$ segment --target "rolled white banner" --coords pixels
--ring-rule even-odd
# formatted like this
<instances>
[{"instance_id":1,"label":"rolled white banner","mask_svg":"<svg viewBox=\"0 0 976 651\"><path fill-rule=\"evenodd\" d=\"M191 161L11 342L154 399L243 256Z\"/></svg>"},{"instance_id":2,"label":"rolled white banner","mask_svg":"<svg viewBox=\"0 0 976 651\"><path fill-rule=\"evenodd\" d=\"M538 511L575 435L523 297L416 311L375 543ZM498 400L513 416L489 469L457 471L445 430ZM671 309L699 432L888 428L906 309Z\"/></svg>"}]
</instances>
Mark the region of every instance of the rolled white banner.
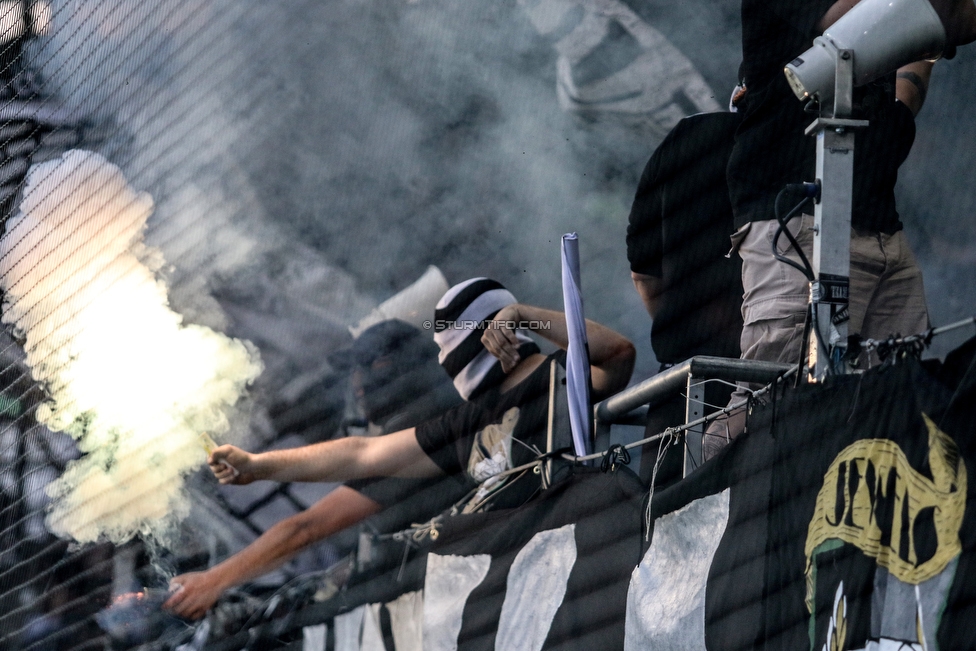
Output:
<instances>
[{"instance_id":1,"label":"rolled white banner","mask_svg":"<svg viewBox=\"0 0 976 651\"><path fill-rule=\"evenodd\" d=\"M570 419L575 452L579 456L587 455L591 452L592 430L591 385L589 354L581 290L578 238L576 233L570 233L562 236L562 282L564 306L568 335L567 366L567 391Z\"/></svg>"}]
</instances>

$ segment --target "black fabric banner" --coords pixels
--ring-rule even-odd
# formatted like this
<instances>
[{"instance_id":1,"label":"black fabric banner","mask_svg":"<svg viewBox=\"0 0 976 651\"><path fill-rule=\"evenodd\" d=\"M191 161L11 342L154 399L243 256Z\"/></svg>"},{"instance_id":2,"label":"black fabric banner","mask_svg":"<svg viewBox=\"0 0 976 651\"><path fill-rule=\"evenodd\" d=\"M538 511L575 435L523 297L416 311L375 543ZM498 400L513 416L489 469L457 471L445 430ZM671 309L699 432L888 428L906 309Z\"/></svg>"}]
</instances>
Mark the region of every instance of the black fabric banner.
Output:
<instances>
[{"instance_id":1,"label":"black fabric banner","mask_svg":"<svg viewBox=\"0 0 976 651\"><path fill-rule=\"evenodd\" d=\"M656 519L729 488L727 524L697 521L694 508L671 522L689 540L720 539L705 581L685 587L691 596L705 584L704 610L680 610L680 617L704 618L704 642L708 651L886 649L926 651L976 648L976 481L976 338L938 364L907 359L863 374L829 378L825 383L780 389L752 407L748 432L689 477L654 495L652 515ZM346 604L388 602L399 592L424 588L424 648L484 651L511 647L556 650L638 648L660 613L652 609L676 600L651 579L635 587L630 580L645 551L642 528L646 491L629 469L607 474L580 467L576 473L518 508L445 518L437 527L437 538L407 564L398 586L380 577L348 590ZM690 547L666 558L676 566L647 566L646 577L682 576L680 564L703 552ZM700 639L682 629L672 641L677 648ZM626 617L634 616L632 636L625 642ZM628 588L633 594L639 610L628 613ZM658 543L667 541L663 519Z\"/></svg>"},{"instance_id":2,"label":"black fabric banner","mask_svg":"<svg viewBox=\"0 0 976 651\"><path fill-rule=\"evenodd\" d=\"M568 578L565 595L551 622L544 648L554 650L623 649L626 602L631 573L641 558L642 501L646 495L635 475L627 470L604 474L596 470L578 469L576 474L562 483L552 487L521 508L449 518L431 551L436 554L466 556L489 554L492 560L486 576L467 598L457 647L466 651L494 650L510 569L515 558L525 545L539 533L574 525L576 559Z\"/></svg>"},{"instance_id":3,"label":"black fabric banner","mask_svg":"<svg viewBox=\"0 0 976 651\"><path fill-rule=\"evenodd\" d=\"M710 570L706 601L706 644L709 651L738 651L744 649L863 649L871 642L893 644L905 649L976 649L973 628L959 625L961 613L973 614L974 507L973 393L976 389L976 374L972 366L972 344L939 366L908 360L864 374L830 378L823 384L783 390L752 409L748 431L712 463L677 486L687 495L713 488L724 477L731 487L729 523ZM655 512L662 512L680 502L672 490L655 500Z\"/></svg>"}]
</instances>

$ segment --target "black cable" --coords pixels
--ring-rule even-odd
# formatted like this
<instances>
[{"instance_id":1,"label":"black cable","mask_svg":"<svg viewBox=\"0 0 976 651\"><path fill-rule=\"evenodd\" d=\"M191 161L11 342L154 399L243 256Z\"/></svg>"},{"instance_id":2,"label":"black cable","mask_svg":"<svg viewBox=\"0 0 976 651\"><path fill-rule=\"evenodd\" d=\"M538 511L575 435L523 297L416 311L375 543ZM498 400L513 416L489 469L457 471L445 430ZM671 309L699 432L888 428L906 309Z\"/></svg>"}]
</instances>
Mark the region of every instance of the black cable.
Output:
<instances>
[{"instance_id":1,"label":"black cable","mask_svg":"<svg viewBox=\"0 0 976 651\"><path fill-rule=\"evenodd\" d=\"M601 468L602 472L615 472L620 465L628 465L631 460L629 452L622 444L613 444L606 452L601 463Z\"/></svg>"},{"instance_id":2,"label":"black cable","mask_svg":"<svg viewBox=\"0 0 976 651\"><path fill-rule=\"evenodd\" d=\"M781 217L779 207L781 199L786 192L797 187L792 184L784 187L778 194L774 202L774 214L779 226L772 240L772 253L777 260L797 269L812 283L815 279L814 273L810 263L793 235L787 227L789 222L813 197L808 189L807 194L785 217ZM784 232L791 246L797 252L802 264L796 262L779 253L778 248L779 238ZM801 184L805 187L813 184Z\"/></svg>"},{"instance_id":3,"label":"black cable","mask_svg":"<svg viewBox=\"0 0 976 651\"><path fill-rule=\"evenodd\" d=\"M829 359L830 350L819 328L819 320L816 311L816 303L811 303L809 307L809 312L811 321L810 326L817 339L818 345L818 354L824 354L828 355L828 371L833 373L833 360Z\"/></svg>"},{"instance_id":4,"label":"black cable","mask_svg":"<svg viewBox=\"0 0 976 651\"><path fill-rule=\"evenodd\" d=\"M772 253L777 260L797 269L806 277L809 282L815 282L816 278L812 266L792 233L788 228L789 223L810 200L819 196L820 187L819 183L788 184L779 192L774 202L774 214L779 226L771 242ZM829 349L820 330L815 306L811 303L807 312L807 325L804 329L804 350L808 344L807 327L812 329L817 339L819 350L824 354L829 354ZM785 217L780 217L780 202L785 192L801 190L805 195L803 199L790 210ZM778 248L779 237L784 233L800 259L800 264L779 253ZM830 360L828 368L832 369L834 361Z\"/></svg>"},{"instance_id":5,"label":"black cable","mask_svg":"<svg viewBox=\"0 0 976 651\"><path fill-rule=\"evenodd\" d=\"M813 308L812 304L808 304L806 311L801 344L800 358L797 363L798 368L802 369L804 357L808 366L810 361L808 357L809 347L809 339L811 328L815 328L812 316L813 312ZM793 388L799 388L801 373L797 373L794 379ZM816 329L819 343L821 339L819 335L819 329Z\"/></svg>"}]
</instances>

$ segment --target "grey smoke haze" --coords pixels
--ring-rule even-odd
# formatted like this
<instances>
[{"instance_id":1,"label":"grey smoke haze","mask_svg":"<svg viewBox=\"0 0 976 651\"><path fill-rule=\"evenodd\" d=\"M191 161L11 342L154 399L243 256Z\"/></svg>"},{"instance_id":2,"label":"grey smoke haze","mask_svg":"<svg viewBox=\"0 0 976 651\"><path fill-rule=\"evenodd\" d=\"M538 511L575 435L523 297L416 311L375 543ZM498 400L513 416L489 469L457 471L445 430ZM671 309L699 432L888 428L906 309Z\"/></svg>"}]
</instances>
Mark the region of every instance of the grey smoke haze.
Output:
<instances>
[{"instance_id":1,"label":"grey smoke haze","mask_svg":"<svg viewBox=\"0 0 976 651\"><path fill-rule=\"evenodd\" d=\"M257 398L272 398L289 383L322 374L326 354L350 340L345 327L436 263L453 283L472 275L494 275L525 300L560 306L558 236L571 229L580 232L584 297L587 314L629 335L640 347L636 381L657 370L647 340L649 321L630 284L624 244L626 217L639 173L662 135L659 126L596 111L582 117L562 110L557 97L557 43L566 26L543 36L530 19L530 11L543 3L508 0L350 0L269 2L254 0L55 0L52 34L37 45L34 58L58 102L115 125L114 135L97 149L122 169L133 188L152 194L156 208L149 222L148 243L165 252L173 306L190 320L257 343L266 366ZM976 79L976 45L937 67L913 152L902 172L898 202L925 273L934 323L946 323L976 312L976 183L976 126L969 105ZM735 81L740 53L736 0L630 1L634 11L690 61L723 106ZM626 64L630 45L622 35L588 63L592 75ZM565 0L579 11L612 4L609 0Z\"/></svg>"},{"instance_id":2,"label":"grey smoke haze","mask_svg":"<svg viewBox=\"0 0 976 651\"><path fill-rule=\"evenodd\" d=\"M436 263L452 283L474 274L496 276L526 300L559 306L557 236L572 229L580 232L586 312L628 334L641 346L637 378L656 368L646 342L648 323L629 282L623 239L626 216L638 174L663 131L598 110L583 117L561 110L556 94L558 45L567 27L543 35L529 16L544 3L377 0L272 3L188 0L84 3L66 0L55 5L54 32L37 54L51 89L67 104L116 121L117 134L101 149L158 203L148 237L173 263L174 303L190 318L258 342L274 382L315 371L325 353L347 341L345 326ZM919 141L902 177L901 210L926 272L934 321L941 324L972 312L976 297L971 281L976 230L971 219L976 193L968 178L973 165L973 127L962 102L976 75L976 55L964 48L956 60L938 64L928 104L919 120ZM631 2L634 12L688 58L724 107L739 62L738 2ZM578 74L614 71L626 63L627 37L614 38L576 69ZM593 12L614 3L567 2L576 12Z\"/></svg>"},{"instance_id":3,"label":"grey smoke haze","mask_svg":"<svg viewBox=\"0 0 976 651\"><path fill-rule=\"evenodd\" d=\"M976 177L976 124L972 112L972 89L976 81L976 47L961 48L955 60L939 62L935 67L926 105L917 119L917 136L911 155L901 169L897 194L899 211L924 273L930 317L934 325L944 325L976 314L976 186L973 181ZM944 354L973 334L971 327L933 342L932 354Z\"/></svg>"},{"instance_id":4,"label":"grey smoke haze","mask_svg":"<svg viewBox=\"0 0 976 651\"><path fill-rule=\"evenodd\" d=\"M181 325L181 317L168 308L166 292L154 274L163 262L158 252L142 245L142 231L153 206L149 194L133 192L118 169L97 154L76 150L31 168L17 213L8 220L0 248L0 276L4 298L3 323L23 338L26 361L34 378L45 387L48 398L35 412L37 421L53 430L70 433L86 456L69 464L65 473L45 490L54 500L47 524L52 532L84 543L104 538L120 544L137 534L164 537L174 522L191 510L181 478L206 458L197 439L201 431L222 435L230 429L228 415L248 384L261 373L262 365L254 348L200 325Z\"/></svg>"},{"instance_id":5,"label":"grey smoke haze","mask_svg":"<svg viewBox=\"0 0 976 651\"><path fill-rule=\"evenodd\" d=\"M119 130L101 149L125 170L134 185L150 191L158 207L147 238L173 261L171 280L176 307L193 319L258 341L273 378L308 371L309 355L295 359L296 341L323 353L345 341L345 328L375 303L421 274L428 264L439 264L452 282L477 274L496 276L527 300L558 306L558 236L573 229L581 232L588 313L620 326L637 340L646 340L647 325L628 280L622 234L635 179L661 133L599 116L583 120L560 109L556 96L555 36L541 36L516 2L470 4L445 0L320 3L180 2L57 3L53 34L37 55L50 87L67 105L114 120ZM735 63L709 57L702 69L708 82L728 87L734 79ZM727 49L738 47L734 21L721 31ZM689 32L717 10L711 9L688 22ZM279 359L265 348L280 347ZM304 281L317 272L320 283Z\"/></svg>"}]
</instances>

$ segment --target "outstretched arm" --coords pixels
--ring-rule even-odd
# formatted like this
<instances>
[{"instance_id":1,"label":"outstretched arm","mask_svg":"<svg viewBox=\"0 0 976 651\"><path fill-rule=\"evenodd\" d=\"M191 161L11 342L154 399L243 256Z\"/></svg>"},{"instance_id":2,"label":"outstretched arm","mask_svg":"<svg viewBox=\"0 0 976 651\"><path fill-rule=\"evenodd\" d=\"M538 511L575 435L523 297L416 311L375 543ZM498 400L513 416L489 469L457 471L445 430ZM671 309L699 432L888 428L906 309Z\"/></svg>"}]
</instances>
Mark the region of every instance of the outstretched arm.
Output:
<instances>
[{"instance_id":1,"label":"outstretched arm","mask_svg":"<svg viewBox=\"0 0 976 651\"><path fill-rule=\"evenodd\" d=\"M521 304L513 304L504 308L496 314L493 327L487 328L481 339L488 351L502 362L503 370L508 372L516 366L520 360L517 351L519 345L513 330L505 324L521 323L539 335L563 349L568 348L568 335L565 317L562 312ZM626 386L633 369L636 352L632 343L622 335L587 318L586 327L590 358L593 399L598 400L615 393Z\"/></svg>"},{"instance_id":2,"label":"outstretched arm","mask_svg":"<svg viewBox=\"0 0 976 651\"><path fill-rule=\"evenodd\" d=\"M349 437L296 448L273 450L261 453L249 453L234 446L224 445L214 450L207 459L211 469L222 484L246 484L256 480L269 480L285 482L340 481L376 477L435 477L444 473L426 454L418 443L414 428L374 437Z\"/></svg>"},{"instance_id":3,"label":"outstretched arm","mask_svg":"<svg viewBox=\"0 0 976 651\"><path fill-rule=\"evenodd\" d=\"M351 488L340 486L306 510L279 522L242 550L206 571L189 573L175 577L170 584L178 589L162 607L186 619L198 619L204 616L226 590L274 570L302 550L380 511L381 505Z\"/></svg>"}]
</instances>

